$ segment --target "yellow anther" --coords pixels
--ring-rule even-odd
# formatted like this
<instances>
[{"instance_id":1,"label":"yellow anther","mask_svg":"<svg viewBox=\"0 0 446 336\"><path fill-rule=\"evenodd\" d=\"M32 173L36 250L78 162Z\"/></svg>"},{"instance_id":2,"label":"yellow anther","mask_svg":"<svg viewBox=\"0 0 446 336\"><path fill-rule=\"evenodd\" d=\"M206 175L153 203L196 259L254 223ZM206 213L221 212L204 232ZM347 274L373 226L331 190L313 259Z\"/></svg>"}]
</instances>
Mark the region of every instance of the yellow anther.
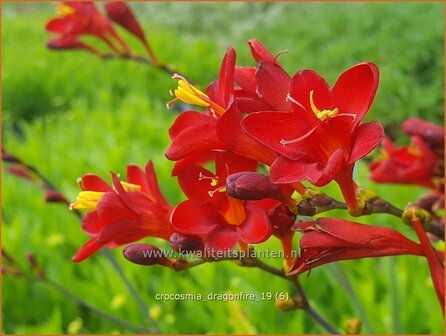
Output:
<instances>
[{"instance_id":1,"label":"yellow anther","mask_svg":"<svg viewBox=\"0 0 446 336\"><path fill-rule=\"evenodd\" d=\"M216 192L226 192L226 187L224 186L222 186L214 190L210 191L208 191L209 196L212 197L213 197Z\"/></svg>"},{"instance_id":2,"label":"yellow anther","mask_svg":"<svg viewBox=\"0 0 446 336\"><path fill-rule=\"evenodd\" d=\"M105 192L85 191L81 191L78 195L75 202L70 205L70 209L80 209L95 210L98 202L99 202L102 197L104 193Z\"/></svg>"},{"instance_id":3,"label":"yellow anther","mask_svg":"<svg viewBox=\"0 0 446 336\"><path fill-rule=\"evenodd\" d=\"M57 6L57 11L59 15L63 16L67 16L71 15L75 13L75 9L68 5L64 4L60 4L58 5Z\"/></svg>"},{"instance_id":4,"label":"yellow anther","mask_svg":"<svg viewBox=\"0 0 446 336\"><path fill-rule=\"evenodd\" d=\"M200 171L199 176L199 181L206 180L211 180L210 184L211 186L215 186L217 185L219 181L219 177L216 176L212 177L203 175Z\"/></svg>"},{"instance_id":5,"label":"yellow anther","mask_svg":"<svg viewBox=\"0 0 446 336\"><path fill-rule=\"evenodd\" d=\"M139 185L134 184L126 182L121 181L121 185L122 185L125 191L141 191L141 186Z\"/></svg>"},{"instance_id":6,"label":"yellow anther","mask_svg":"<svg viewBox=\"0 0 446 336\"><path fill-rule=\"evenodd\" d=\"M311 90L310 93L310 102L311 108L313 112L317 117L319 119L322 121L330 117L336 116L339 112L339 110L340 109L336 108L332 110L326 110L320 111L316 106L314 102L313 96L314 94L314 90Z\"/></svg>"}]
</instances>

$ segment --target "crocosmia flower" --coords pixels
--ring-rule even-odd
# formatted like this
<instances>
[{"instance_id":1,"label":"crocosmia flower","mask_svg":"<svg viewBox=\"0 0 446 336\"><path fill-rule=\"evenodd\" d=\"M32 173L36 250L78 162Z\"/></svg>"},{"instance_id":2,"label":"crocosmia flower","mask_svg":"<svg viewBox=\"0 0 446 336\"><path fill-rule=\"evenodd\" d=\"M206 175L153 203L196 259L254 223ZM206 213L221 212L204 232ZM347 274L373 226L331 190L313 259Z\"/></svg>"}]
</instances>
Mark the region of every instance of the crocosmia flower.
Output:
<instances>
[{"instance_id":1,"label":"crocosmia flower","mask_svg":"<svg viewBox=\"0 0 446 336\"><path fill-rule=\"evenodd\" d=\"M369 167L371 173L370 177L373 181L381 183L389 183L412 184L421 185L430 188L436 188L437 185L433 182L439 162L438 157L419 136L413 136L410 146L396 147L389 138L385 138L382 143L381 159L372 163Z\"/></svg>"},{"instance_id":2,"label":"crocosmia flower","mask_svg":"<svg viewBox=\"0 0 446 336\"><path fill-rule=\"evenodd\" d=\"M181 114L176 120L169 131L172 142L166 153L167 158L176 162L174 174L191 164L210 160L223 151L239 154L248 158L268 164L273 162L276 156L274 152L249 136L241 128L240 123L242 119L242 113L234 99L234 72L236 55L234 50L230 48L223 59L218 80L212 82L204 92L195 87L184 78L177 75L173 77L178 80L178 88L171 93L176 97L167 105L169 106L179 100L194 105L204 108L205 112L193 111L187 111Z\"/></svg>"},{"instance_id":3,"label":"crocosmia flower","mask_svg":"<svg viewBox=\"0 0 446 336\"><path fill-rule=\"evenodd\" d=\"M257 162L232 154L225 154L217 157L216 162L215 174L201 166L195 165L189 167L181 172L178 177L180 185L184 193L188 196L188 200L180 203L174 210L171 217L171 224L174 231L186 235L196 235L204 237L205 248L211 253L215 251L230 251L240 244L241 248L246 248L248 244L262 243L272 235L272 227L265 208L263 201L244 201L230 197L225 193L226 176L241 171L255 171ZM274 204L279 203L274 200Z\"/></svg>"},{"instance_id":4,"label":"crocosmia flower","mask_svg":"<svg viewBox=\"0 0 446 336\"><path fill-rule=\"evenodd\" d=\"M301 253L291 268L289 274L292 275L298 274L319 266L336 261L372 257L376 257L398 255L414 255L425 256L422 246L410 240L395 230L385 227L367 225L348 221L343 219L331 218L319 218L315 221L303 222L295 224L293 229L303 233L300 243Z\"/></svg>"},{"instance_id":5,"label":"crocosmia flower","mask_svg":"<svg viewBox=\"0 0 446 336\"><path fill-rule=\"evenodd\" d=\"M47 23L46 28L48 32L59 34L60 41L65 41L71 38L83 35L92 35L99 38L111 48L116 54L131 54L129 47L127 45L117 33L106 17L101 14L96 7L93 2L84 2L68 1L58 6L60 17L53 19ZM59 45L53 42L49 44L54 48Z\"/></svg>"},{"instance_id":6,"label":"crocosmia flower","mask_svg":"<svg viewBox=\"0 0 446 336\"><path fill-rule=\"evenodd\" d=\"M243 128L254 138L280 154L271 167L270 176L272 181L278 183L291 183L307 180L316 186L323 186L334 180L338 183L350 209L356 208L356 186L352 178L354 163L366 155L377 146L384 136L383 128L378 122L359 123L369 109L374 98L378 84L378 69L373 63L361 63L342 73L332 89L322 77L312 70L304 70L297 73L291 80L287 99L291 104L292 112L270 111L251 113L242 122Z\"/></svg>"},{"instance_id":7,"label":"crocosmia flower","mask_svg":"<svg viewBox=\"0 0 446 336\"><path fill-rule=\"evenodd\" d=\"M91 174L84 175L79 182L82 190L70 208L78 210L85 209L87 212L82 221L82 229L92 238L78 250L72 260L77 262L82 261L104 246L113 247L137 241L145 237L156 237L168 240L172 232L169 227L169 218L172 209L162 194L158 186L154 170L151 161L146 166L145 172L135 165L128 165L127 170L127 182L120 181L117 176L113 174L113 186L108 185L101 177Z\"/></svg>"}]
</instances>

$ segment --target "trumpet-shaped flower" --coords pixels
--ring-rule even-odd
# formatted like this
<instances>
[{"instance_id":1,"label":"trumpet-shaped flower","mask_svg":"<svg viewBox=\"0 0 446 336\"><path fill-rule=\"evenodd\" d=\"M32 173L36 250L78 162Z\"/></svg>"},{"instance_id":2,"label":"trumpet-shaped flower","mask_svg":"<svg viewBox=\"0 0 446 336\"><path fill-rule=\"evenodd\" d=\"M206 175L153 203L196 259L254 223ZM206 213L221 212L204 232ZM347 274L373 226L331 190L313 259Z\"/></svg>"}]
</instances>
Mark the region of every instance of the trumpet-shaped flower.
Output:
<instances>
[{"instance_id":1,"label":"trumpet-shaped flower","mask_svg":"<svg viewBox=\"0 0 446 336\"><path fill-rule=\"evenodd\" d=\"M307 70L300 71L291 79L288 98L292 108L291 112L270 111L251 113L242 122L242 127L254 138L280 154L271 167L270 178L275 183L291 183L306 180L317 186L323 186L334 180L338 183L350 209L357 207L356 194L356 186L352 178L354 163L366 155L377 146L384 136L383 127L377 122L359 123L368 110L374 98L378 83L378 69L373 63L361 63L347 70L341 75L332 89L323 78L313 71Z\"/></svg>"},{"instance_id":2,"label":"trumpet-shaped flower","mask_svg":"<svg viewBox=\"0 0 446 336\"><path fill-rule=\"evenodd\" d=\"M86 209L87 212L82 221L82 229L92 238L79 249L72 260L77 262L82 261L104 246L113 247L137 241L145 237L156 237L168 240L172 232L169 227L169 217L172 209L162 194L158 186L152 163L150 161L146 166L145 172L135 165L128 165L127 170L127 182L120 181L118 177L113 174L113 185L109 186L101 177L91 174L84 175L79 181L82 190L79 194L76 201L70 207L77 210Z\"/></svg>"}]
</instances>

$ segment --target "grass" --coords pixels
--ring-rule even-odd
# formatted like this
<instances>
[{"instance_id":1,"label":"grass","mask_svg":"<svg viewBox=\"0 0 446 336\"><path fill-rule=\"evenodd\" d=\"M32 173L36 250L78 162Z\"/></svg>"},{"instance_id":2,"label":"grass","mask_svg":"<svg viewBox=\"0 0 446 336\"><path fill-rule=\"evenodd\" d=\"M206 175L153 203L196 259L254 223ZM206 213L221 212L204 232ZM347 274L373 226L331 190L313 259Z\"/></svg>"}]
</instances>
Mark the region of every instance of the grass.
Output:
<instances>
[{"instance_id":1,"label":"grass","mask_svg":"<svg viewBox=\"0 0 446 336\"><path fill-rule=\"evenodd\" d=\"M443 5L435 3L287 4L249 3L207 4L135 4L149 37L160 57L203 86L216 77L220 59L229 43L237 49L240 64L252 64L245 42L250 37L257 37L275 52L288 47L289 53L280 57L290 74L303 67L315 68L333 83L338 74L353 64L365 60L375 61L381 68L381 86L369 118L382 121L397 135L395 126L408 116L421 116L438 123L443 119ZM76 178L87 172L108 176L110 170L123 173L128 162L144 165L149 158L154 161L162 189L173 205L184 199L170 173L172 165L163 154L169 143L167 129L177 114L164 108L169 99L168 90L176 84L167 76L143 65L119 60L104 62L82 53L55 53L45 49L44 23L55 14L49 4L31 5L5 4L2 23L3 142L7 149L37 167L73 200L77 192ZM156 301L156 293L239 293L293 292L286 281L269 277L258 270L246 269L227 263L214 263L177 274L157 266L142 267L126 262L117 248L113 254L150 309L148 313L154 318L163 333L323 333L300 311L280 313L271 302L236 302ZM143 324L137 305L113 269L100 254L81 264L70 263L71 256L86 239L76 218L60 205L46 204L38 188L7 174L2 174L2 245L26 268L26 253L33 252L48 276L96 306L132 323ZM425 261L416 257L398 257L341 262L375 333L443 333L443 321ZM2 280L3 333L127 333L131 332L86 310L43 283L5 276ZM329 267L320 267L301 280L312 302L330 321L341 328L346 319L360 316ZM426 191L415 187L391 187L368 182L366 166L358 165L357 179L401 208ZM415 240L414 234L396 219L374 214L360 221L394 227ZM337 189L330 184L325 191L339 197ZM271 239L264 247L277 247L277 241ZM344 212L331 212L332 216L345 216ZM420 312L430 318L420 320ZM146 239L161 246L162 242ZM280 260L269 261L280 266Z\"/></svg>"}]
</instances>

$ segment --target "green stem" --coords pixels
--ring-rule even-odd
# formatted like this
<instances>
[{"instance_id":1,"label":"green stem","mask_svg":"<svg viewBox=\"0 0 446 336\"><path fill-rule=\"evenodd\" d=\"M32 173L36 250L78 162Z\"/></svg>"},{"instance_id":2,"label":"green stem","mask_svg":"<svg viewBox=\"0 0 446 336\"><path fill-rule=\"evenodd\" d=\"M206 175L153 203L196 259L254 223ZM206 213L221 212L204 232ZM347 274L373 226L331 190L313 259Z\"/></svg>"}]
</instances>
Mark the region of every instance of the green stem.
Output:
<instances>
[{"instance_id":1,"label":"green stem","mask_svg":"<svg viewBox=\"0 0 446 336\"><path fill-rule=\"evenodd\" d=\"M397 260L394 256L389 258L388 270L390 286L392 312L393 334L401 334L401 318L400 311L401 313L400 299L398 291L397 276Z\"/></svg>"},{"instance_id":2,"label":"green stem","mask_svg":"<svg viewBox=\"0 0 446 336\"><path fill-rule=\"evenodd\" d=\"M126 321L116 317L88 303L78 296L59 284L47 278L42 278L33 276L30 278L40 280L54 288L70 299L81 305L100 316L116 324L138 333L155 333L155 331L151 329L138 325L130 323Z\"/></svg>"},{"instance_id":3,"label":"green stem","mask_svg":"<svg viewBox=\"0 0 446 336\"><path fill-rule=\"evenodd\" d=\"M110 253L109 249L102 249L101 252L112 266L115 270L127 288L130 293L133 297L138 305L140 309L143 319L148 321L153 327L151 329L153 333L160 333L156 326L156 322L148 315L148 308L147 306L140 296L138 292L131 283L123 271L121 267L114 257Z\"/></svg>"},{"instance_id":4,"label":"green stem","mask_svg":"<svg viewBox=\"0 0 446 336\"><path fill-rule=\"evenodd\" d=\"M365 328L369 334L374 334L376 333L369 321L366 313L352 286L350 281L344 269L339 263L335 262L327 265L330 272L336 279L346 293L359 316Z\"/></svg>"}]
</instances>

